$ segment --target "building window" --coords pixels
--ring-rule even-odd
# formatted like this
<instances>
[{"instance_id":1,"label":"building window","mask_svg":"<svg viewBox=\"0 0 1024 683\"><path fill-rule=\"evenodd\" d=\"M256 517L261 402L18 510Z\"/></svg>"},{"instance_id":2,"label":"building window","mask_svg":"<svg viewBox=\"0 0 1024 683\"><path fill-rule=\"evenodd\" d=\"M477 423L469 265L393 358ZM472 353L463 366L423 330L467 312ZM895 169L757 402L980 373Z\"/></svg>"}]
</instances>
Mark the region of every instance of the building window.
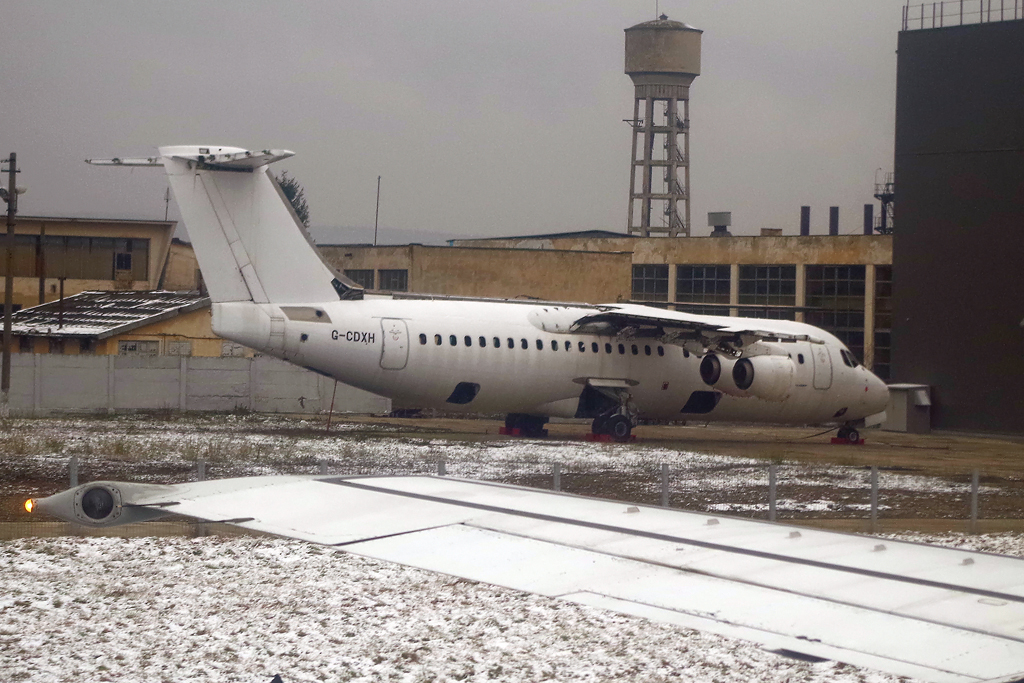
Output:
<instances>
[{"instance_id":1,"label":"building window","mask_svg":"<svg viewBox=\"0 0 1024 683\"><path fill-rule=\"evenodd\" d=\"M382 269L378 271L379 281L379 289L386 291L396 291L401 292L408 291L408 270L402 269Z\"/></svg>"},{"instance_id":2,"label":"building window","mask_svg":"<svg viewBox=\"0 0 1024 683\"><path fill-rule=\"evenodd\" d=\"M756 305L756 308L741 309L739 315L749 317L794 320L796 299L796 265L740 265L739 270L739 289L738 298L740 304Z\"/></svg>"},{"instance_id":3,"label":"building window","mask_svg":"<svg viewBox=\"0 0 1024 683\"><path fill-rule=\"evenodd\" d=\"M244 357L246 347L238 343L230 341L222 341L221 356L224 357Z\"/></svg>"},{"instance_id":4,"label":"building window","mask_svg":"<svg viewBox=\"0 0 1024 683\"><path fill-rule=\"evenodd\" d=\"M33 338L29 336L19 336L19 353L32 353L34 344L33 343Z\"/></svg>"},{"instance_id":5,"label":"building window","mask_svg":"<svg viewBox=\"0 0 1024 683\"><path fill-rule=\"evenodd\" d=\"M88 355L95 354L96 350L96 339L92 338L81 338L79 341L79 353L82 355Z\"/></svg>"},{"instance_id":6,"label":"building window","mask_svg":"<svg viewBox=\"0 0 1024 683\"><path fill-rule=\"evenodd\" d=\"M667 264L637 264L632 266L632 299L638 301L668 301L668 284L669 268Z\"/></svg>"},{"instance_id":7,"label":"building window","mask_svg":"<svg viewBox=\"0 0 1024 683\"><path fill-rule=\"evenodd\" d=\"M192 345L191 341L183 340L168 340L166 343L166 348L165 352L167 356L192 356Z\"/></svg>"},{"instance_id":8,"label":"building window","mask_svg":"<svg viewBox=\"0 0 1024 683\"><path fill-rule=\"evenodd\" d=\"M132 253L114 253L114 266L115 272L126 272L132 270Z\"/></svg>"},{"instance_id":9,"label":"building window","mask_svg":"<svg viewBox=\"0 0 1024 683\"><path fill-rule=\"evenodd\" d=\"M62 338L50 338L48 341L48 353L53 354L63 354L65 347L65 340Z\"/></svg>"},{"instance_id":10,"label":"building window","mask_svg":"<svg viewBox=\"0 0 1024 683\"><path fill-rule=\"evenodd\" d=\"M863 357L864 345L864 300L866 267L862 265L807 265L806 270L806 303L809 309L805 315L805 321L834 334L859 358Z\"/></svg>"},{"instance_id":11,"label":"building window","mask_svg":"<svg viewBox=\"0 0 1024 683\"><path fill-rule=\"evenodd\" d=\"M122 340L118 342L118 355L139 356L155 356L159 355L159 341L153 340Z\"/></svg>"},{"instance_id":12,"label":"building window","mask_svg":"<svg viewBox=\"0 0 1024 683\"><path fill-rule=\"evenodd\" d=\"M891 343L892 313L892 265L881 265L875 267L875 292L874 347L873 372L880 378L884 380L891 380Z\"/></svg>"},{"instance_id":13,"label":"building window","mask_svg":"<svg viewBox=\"0 0 1024 683\"><path fill-rule=\"evenodd\" d=\"M676 270L676 301L687 304L679 308L693 313L711 315L729 315L726 306L730 303L731 283L731 269L729 265L706 265L677 265ZM707 306L699 304L720 304L721 306Z\"/></svg>"},{"instance_id":14,"label":"building window","mask_svg":"<svg viewBox=\"0 0 1024 683\"><path fill-rule=\"evenodd\" d=\"M16 235L13 274L19 277L40 277L101 280L113 280L119 277L137 281L148 280L149 250L149 239L136 239L91 237ZM0 258L0 275L4 274L4 264ZM45 273L38 272L41 263Z\"/></svg>"},{"instance_id":15,"label":"building window","mask_svg":"<svg viewBox=\"0 0 1024 683\"><path fill-rule=\"evenodd\" d=\"M365 289L374 289L374 269L347 269L342 272L346 277Z\"/></svg>"}]
</instances>

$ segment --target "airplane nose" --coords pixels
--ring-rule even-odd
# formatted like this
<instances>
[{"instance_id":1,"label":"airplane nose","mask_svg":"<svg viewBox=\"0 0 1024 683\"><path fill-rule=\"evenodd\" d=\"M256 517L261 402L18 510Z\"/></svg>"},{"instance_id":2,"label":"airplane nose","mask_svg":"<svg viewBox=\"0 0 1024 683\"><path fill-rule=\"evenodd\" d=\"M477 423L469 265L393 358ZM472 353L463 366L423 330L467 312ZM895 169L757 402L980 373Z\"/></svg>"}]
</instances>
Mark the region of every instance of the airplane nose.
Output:
<instances>
[{"instance_id":1,"label":"airplane nose","mask_svg":"<svg viewBox=\"0 0 1024 683\"><path fill-rule=\"evenodd\" d=\"M870 406L877 412L881 412L887 408L889 401L889 390L886 383L868 370L868 382L867 386Z\"/></svg>"}]
</instances>

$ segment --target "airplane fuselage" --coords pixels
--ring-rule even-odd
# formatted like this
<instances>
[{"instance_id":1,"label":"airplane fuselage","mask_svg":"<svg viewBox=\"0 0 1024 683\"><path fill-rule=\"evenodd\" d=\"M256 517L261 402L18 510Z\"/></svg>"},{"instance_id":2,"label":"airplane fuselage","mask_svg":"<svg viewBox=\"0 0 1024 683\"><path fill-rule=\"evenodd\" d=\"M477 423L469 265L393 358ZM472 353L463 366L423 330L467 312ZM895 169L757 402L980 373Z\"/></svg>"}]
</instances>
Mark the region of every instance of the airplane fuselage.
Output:
<instances>
[{"instance_id":1,"label":"airplane fuselage","mask_svg":"<svg viewBox=\"0 0 1024 683\"><path fill-rule=\"evenodd\" d=\"M759 329L806 337L806 341L776 342L771 351L792 361L792 379L783 396L769 400L740 391L726 381L710 387L701 377L702 356L656 337L570 333L571 322L595 311L593 306L487 301L406 299L368 296L362 300L303 305L235 303L214 304L214 330L222 336L393 400L394 407L428 408L479 413L517 413L564 417L580 416L580 397L587 383L597 381L620 381L626 385L640 417L661 420L684 419L758 421L805 424L854 421L884 410L887 397L885 385L867 369L844 360L845 348L837 338L813 326L787 321L757 320Z\"/></svg>"}]
</instances>

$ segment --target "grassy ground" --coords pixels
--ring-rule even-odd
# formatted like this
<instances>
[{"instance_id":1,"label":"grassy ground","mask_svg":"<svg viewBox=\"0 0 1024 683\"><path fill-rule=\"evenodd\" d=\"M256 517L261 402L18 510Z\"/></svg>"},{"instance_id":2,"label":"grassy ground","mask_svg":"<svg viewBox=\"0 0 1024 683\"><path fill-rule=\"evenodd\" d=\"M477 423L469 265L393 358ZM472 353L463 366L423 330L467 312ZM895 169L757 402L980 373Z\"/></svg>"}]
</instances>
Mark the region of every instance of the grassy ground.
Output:
<instances>
[{"instance_id":1,"label":"grassy ground","mask_svg":"<svg viewBox=\"0 0 1024 683\"><path fill-rule=\"evenodd\" d=\"M867 430L865 446L833 445L821 429L735 425L639 426L636 443L623 445L585 443L589 424L565 422L551 424L547 441L525 441L498 435L502 423L493 420L394 418L344 416L327 431L324 419L302 416L167 414L26 419L0 421L0 523L24 523L21 505L26 497L48 495L68 486L67 460L73 456L79 459L79 480L114 479L159 482L187 481L195 477L197 461L205 461L211 478L276 473L315 473L321 460L329 461L332 473L397 473L435 471L437 460L450 462L450 473L547 488L552 485L551 464L559 462L563 491L656 504L660 501L660 462L672 463L672 506L761 515L767 463L782 463L779 496L799 503L794 513L779 517L852 530L866 529L867 488L849 479L866 480L868 467L877 466L885 479L886 506L879 524L885 530L964 531L971 470L980 470L984 497L982 530L1020 529L1024 510L1024 440L948 433L913 435ZM921 491L920 477L933 478L937 486Z\"/></svg>"}]
</instances>

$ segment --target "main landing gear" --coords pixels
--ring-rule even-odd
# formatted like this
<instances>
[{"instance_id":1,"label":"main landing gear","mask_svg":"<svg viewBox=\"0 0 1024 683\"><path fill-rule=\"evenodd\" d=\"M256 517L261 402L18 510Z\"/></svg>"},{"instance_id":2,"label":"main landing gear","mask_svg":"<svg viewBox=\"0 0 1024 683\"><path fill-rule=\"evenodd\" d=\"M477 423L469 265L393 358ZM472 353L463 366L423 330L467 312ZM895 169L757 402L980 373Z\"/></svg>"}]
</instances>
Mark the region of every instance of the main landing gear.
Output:
<instances>
[{"instance_id":1,"label":"main landing gear","mask_svg":"<svg viewBox=\"0 0 1024 683\"><path fill-rule=\"evenodd\" d=\"M607 435L612 437L615 441L624 442L630 439L632 429L634 425L628 414L619 413L608 416L600 416L594 419L592 423L592 433L596 435Z\"/></svg>"},{"instance_id":2,"label":"main landing gear","mask_svg":"<svg viewBox=\"0 0 1024 683\"><path fill-rule=\"evenodd\" d=\"M505 426L508 433L517 433L512 430L518 430L518 435L537 438L547 436L547 430L543 427L549 419L545 416L538 416L523 414L509 413L505 419Z\"/></svg>"}]
</instances>

